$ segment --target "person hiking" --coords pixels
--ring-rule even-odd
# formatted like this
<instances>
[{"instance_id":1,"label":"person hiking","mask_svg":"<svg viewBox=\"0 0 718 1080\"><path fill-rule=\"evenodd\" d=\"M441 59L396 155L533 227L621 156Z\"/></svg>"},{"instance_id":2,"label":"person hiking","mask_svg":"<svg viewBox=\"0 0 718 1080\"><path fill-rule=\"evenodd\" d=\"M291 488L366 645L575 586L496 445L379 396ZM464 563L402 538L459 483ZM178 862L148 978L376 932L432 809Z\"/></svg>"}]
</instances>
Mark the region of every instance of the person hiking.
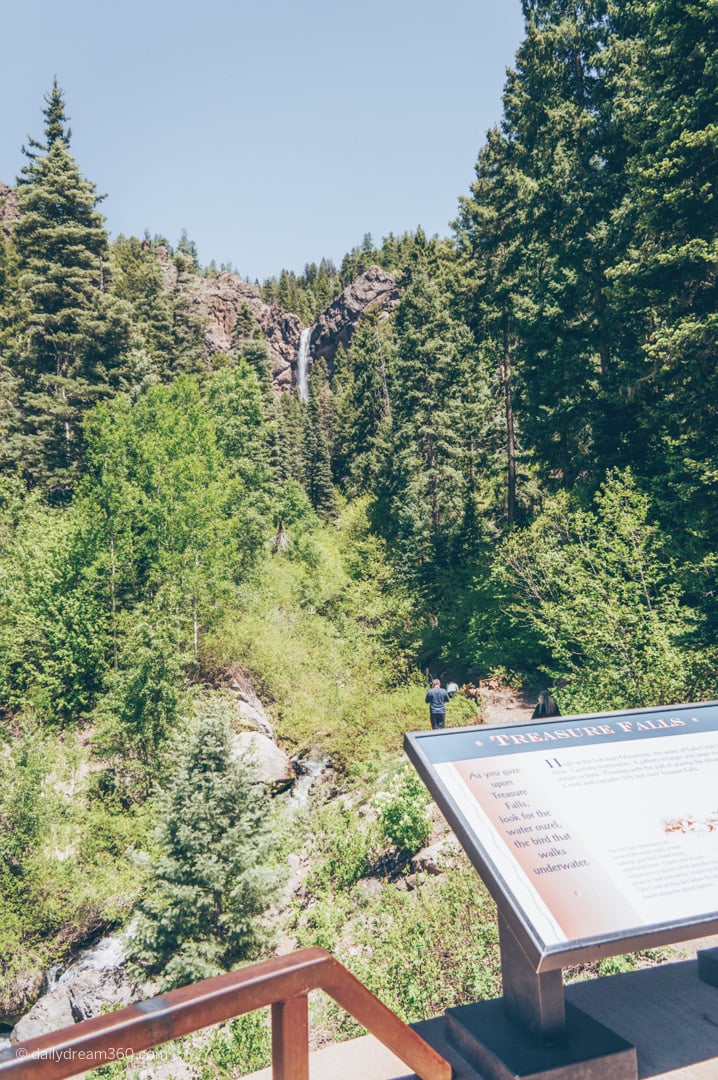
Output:
<instances>
[{"instance_id":1,"label":"person hiking","mask_svg":"<svg viewBox=\"0 0 718 1080\"><path fill-rule=\"evenodd\" d=\"M432 729L440 729L445 727L446 708L446 704L450 699L450 695L446 690L442 688L439 679L434 679L431 687L427 692L425 700L430 706L430 721Z\"/></svg>"}]
</instances>

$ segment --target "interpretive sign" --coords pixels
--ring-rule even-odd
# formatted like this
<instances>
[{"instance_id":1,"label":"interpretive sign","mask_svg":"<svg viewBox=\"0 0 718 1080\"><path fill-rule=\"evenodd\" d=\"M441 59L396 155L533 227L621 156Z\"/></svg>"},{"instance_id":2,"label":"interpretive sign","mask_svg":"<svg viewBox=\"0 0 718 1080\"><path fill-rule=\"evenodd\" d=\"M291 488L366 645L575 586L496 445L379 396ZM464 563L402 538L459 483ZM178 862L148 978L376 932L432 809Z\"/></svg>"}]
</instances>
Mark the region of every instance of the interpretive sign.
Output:
<instances>
[{"instance_id":1,"label":"interpretive sign","mask_svg":"<svg viewBox=\"0 0 718 1080\"><path fill-rule=\"evenodd\" d=\"M405 748L507 919L519 944L537 972L553 970L578 961L686 939L718 930L718 703L712 703L563 718L512 725L488 726L411 733L406 736Z\"/></svg>"}]
</instances>

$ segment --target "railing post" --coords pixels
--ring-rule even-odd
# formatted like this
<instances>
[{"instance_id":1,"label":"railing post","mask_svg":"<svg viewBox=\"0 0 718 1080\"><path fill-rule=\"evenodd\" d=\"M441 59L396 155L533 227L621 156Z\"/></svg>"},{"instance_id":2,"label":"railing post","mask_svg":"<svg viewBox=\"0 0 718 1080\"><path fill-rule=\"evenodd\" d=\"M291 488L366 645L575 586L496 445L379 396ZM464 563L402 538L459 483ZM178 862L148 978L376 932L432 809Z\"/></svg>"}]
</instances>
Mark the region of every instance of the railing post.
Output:
<instances>
[{"instance_id":1,"label":"railing post","mask_svg":"<svg viewBox=\"0 0 718 1080\"><path fill-rule=\"evenodd\" d=\"M271 1011L272 1035L272 1080L309 1080L308 1009L308 999L306 994L272 1004Z\"/></svg>"}]
</instances>

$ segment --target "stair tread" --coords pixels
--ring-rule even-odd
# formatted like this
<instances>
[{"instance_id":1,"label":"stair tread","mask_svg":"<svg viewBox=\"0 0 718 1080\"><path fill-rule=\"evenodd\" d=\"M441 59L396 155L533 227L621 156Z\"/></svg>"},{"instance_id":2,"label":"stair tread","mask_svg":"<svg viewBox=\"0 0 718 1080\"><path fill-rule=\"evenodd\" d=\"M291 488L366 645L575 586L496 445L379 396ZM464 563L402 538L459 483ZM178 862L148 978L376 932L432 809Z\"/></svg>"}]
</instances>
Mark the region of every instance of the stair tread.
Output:
<instances>
[{"instance_id":1,"label":"stair tread","mask_svg":"<svg viewBox=\"0 0 718 1080\"><path fill-rule=\"evenodd\" d=\"M417 1080L416 1075L407 1066L372 1035L366 1035L346 1042L333 1044L310 1054L310 1080L366 1080ZM412 1025L416 1031L448 1061L454 1070L454 1080L483 1080L447 1041L444 1035L445 1021L442 1016ZM245 1078L243 1080L272 1080L272 1071L270 1067Z\"/></svg>"}]
</instances>

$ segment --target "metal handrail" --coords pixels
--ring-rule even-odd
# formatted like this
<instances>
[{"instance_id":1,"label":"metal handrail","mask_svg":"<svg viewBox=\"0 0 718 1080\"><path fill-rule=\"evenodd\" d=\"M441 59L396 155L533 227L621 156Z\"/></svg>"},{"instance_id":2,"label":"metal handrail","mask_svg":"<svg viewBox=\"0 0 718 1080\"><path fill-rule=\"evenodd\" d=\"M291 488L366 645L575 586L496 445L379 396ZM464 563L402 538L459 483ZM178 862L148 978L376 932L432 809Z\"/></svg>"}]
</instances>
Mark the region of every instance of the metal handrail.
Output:
<instances>
[{"instance_id":1,"label":"metal handrail","mask_svg":"<svg viewBox=\"0 0 718 1080\"><path fill-rule=\"evenodd\" d=\"M0 1078L11 1077L17 1080L61 1080L257 1009L272 1005L272 1080L309 1080L309 1065L307 993L321 988L417 1074L420 1080L451 1080L451 1065L389 1009L326 950L314 947L245 967L167 993L24 1042L0 1054Z\"/></svg>"}]
</instances>

